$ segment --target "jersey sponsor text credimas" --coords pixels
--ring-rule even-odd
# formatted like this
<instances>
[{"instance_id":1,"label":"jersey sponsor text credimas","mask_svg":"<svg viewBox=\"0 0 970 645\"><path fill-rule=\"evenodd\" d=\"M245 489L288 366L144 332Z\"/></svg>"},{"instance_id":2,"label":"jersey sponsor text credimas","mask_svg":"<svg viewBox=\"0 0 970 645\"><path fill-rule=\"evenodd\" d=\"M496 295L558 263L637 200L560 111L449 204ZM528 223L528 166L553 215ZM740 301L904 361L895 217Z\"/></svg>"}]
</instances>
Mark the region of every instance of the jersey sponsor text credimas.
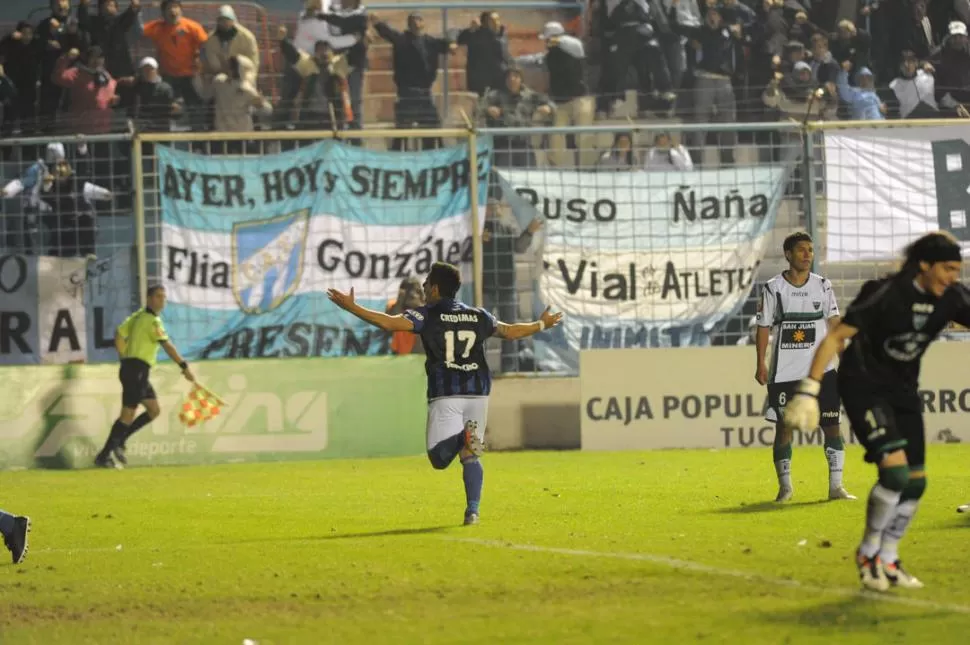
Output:
<instances>
[{"instance_id":1,"label":"jersey sponsor text credimas","mask_svg":"<svg viewBox=\"0 0 970 645\"><path fill-rule=\"evenodd\" d=\"M911 280L901 276L867 282L845 312L844 322L859 330L843 354L840 369L840 388L843 381L873 392L892 401L894 405L919 410L918 381L922 355L933 340L953 321L964 326L970 325L970 290L961 283L953 284L940 299L919 290Z\"/></svg>"},{"instance_id":2,"label":"jersey sponsor text credimas","mask_svg":"<svg viewBox=\"0 0 970 645\"><path fill-rule=\"evenodd\" d=\"M426 353L425 367L428 381L427 396L429 400L444 397L489 396L491 387L491 375L485 359L485 341L495 333L498 321L488 312L451 299L444 299L434 305L407 310L403 315L414 325L414 333L420 334Z\"/></svg>"},{"instance_id":3,"label":"jersey sponsor text credimas","mask_svg":"<svg viewBox=\"0 0 970 645\"><path fill-rule=\"evenodd\" d=\"M815 350L828 332L828 319L840 314L830 280L811 272L804 285L798 286L791 284L782 273L770 279L764 286L757 316L757 326L772 328L774 339L768 383L781 383L800 380L808 375ZM834 361L827 369L834 369Z\"/></svg>"}]
</instances>

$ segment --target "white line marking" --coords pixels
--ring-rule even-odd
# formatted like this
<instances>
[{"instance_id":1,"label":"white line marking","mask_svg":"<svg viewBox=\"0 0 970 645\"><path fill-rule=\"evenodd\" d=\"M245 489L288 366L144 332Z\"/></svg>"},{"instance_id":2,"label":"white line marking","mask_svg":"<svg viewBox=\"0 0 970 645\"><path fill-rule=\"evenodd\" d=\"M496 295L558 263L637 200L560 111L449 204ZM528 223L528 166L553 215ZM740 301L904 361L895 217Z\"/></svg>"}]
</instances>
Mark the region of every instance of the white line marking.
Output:
<instances>
[{"instance_id":1,"label":"white line marking","mask_svg":"<svg viewBox=\"0 0 970 645\"><path fill-rule=\"evenodd\" d=\"M771 586L792 588L823 594L858 597L876 601L963 614L970 614L970 606L940 603L934 601L869 591L858 588L840 587L828 587L804 583L797 580L771 577L741 570L722 568L670 557L643 553L607 552L511 543L506 541L442 536L440 539L502 549L571 556L585 558L604 558L647 562L677 569L719 576L737 578L755 582L760 582Z\"/></svg>"}]
</instances>

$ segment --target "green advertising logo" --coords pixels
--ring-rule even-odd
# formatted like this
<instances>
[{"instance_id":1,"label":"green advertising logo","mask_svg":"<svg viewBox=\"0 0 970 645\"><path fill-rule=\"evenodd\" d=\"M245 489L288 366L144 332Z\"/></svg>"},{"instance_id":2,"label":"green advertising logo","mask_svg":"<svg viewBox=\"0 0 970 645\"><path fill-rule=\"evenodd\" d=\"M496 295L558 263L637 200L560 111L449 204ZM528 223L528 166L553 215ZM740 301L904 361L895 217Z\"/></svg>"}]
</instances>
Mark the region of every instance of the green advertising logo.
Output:
<instances>
[{"instance_id":1,"label":"green advertising logo","mask_svg":"<svg viewBox=\"0 0 970 645\"><path fill-rule=\"evenodd\" d=\"M228 403L218 417L190 428L183 426L177 417L189 385L169 365L154 369L152 379L163 414L129 441L128 454L131 465L211 463L412 455L424 452L424 378L421 357L338 358L334 359L279 359L210 361L194 366L199 380ZM120 409L120 390L116 365L41 367L0 368L0 377L8 386L0 395L4 419L0 419L0 468L47 467L76 468L90 466Z\"/></svg>"}]
</instances>

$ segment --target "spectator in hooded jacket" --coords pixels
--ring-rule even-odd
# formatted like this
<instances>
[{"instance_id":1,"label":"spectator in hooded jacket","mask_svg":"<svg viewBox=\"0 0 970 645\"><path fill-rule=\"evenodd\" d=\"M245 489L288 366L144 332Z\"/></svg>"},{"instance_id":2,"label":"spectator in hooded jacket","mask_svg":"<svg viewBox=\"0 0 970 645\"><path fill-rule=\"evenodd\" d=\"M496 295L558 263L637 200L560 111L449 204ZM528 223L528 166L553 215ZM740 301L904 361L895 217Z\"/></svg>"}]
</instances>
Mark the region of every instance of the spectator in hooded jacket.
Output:
<instances>
[{"instance_id":1,"label":"spectator in hooded jacket","mask_svg":"<svg viewBox=\"0 0 970 645\"><path fill-rule=\"evenodd\" d=\"M546 120L554 114L555 106L545 95L532 90L524 85L522 72L516 68L510 68L506 73L505 85L501 88L490 90L480 103L480 110L484 114L486 126L493 127L520 128L523 134L511 136L503 135L494 137L494 164L497 167L535 168L534 146L527 129L538 120Z\"/></svg>"},{"instance_id":2,"label":"spectator in hooded jacket","mask_svg":"<svg viewBox=\"0 0 970 645\"><path fill-rule=\"evenodd\" d=\"M255 85L256 77L254 62L243 56L232 56L229 62L230 70L228 74L220 73L209 83L205 83L201 77L195 77L196 91L206 100L214 100L216 131L245 133L254 131L253 111L263 116L269 116L273 113L271 104L258 90ZM229 154L238 154L243 150L242 142L231 142L227 149Z\"/></svg>"},{"instance_id":3,"label":"spectator in hooded jacket","mask_svg":"<svg viewBox=\"0 0 970 645\"><path fill-rule=\"evenodd\" d=\"M857 87L849 86L849 73L852 69L852 62L847 60L842 63L843 70L839 73L836 83L839 96L848 107L851 120L884 120L887 108L875 91L873 72L867 67L862 67L856 74Z\"/></svg>"},{"instance_id":4,"label":"spectator in hooded jacket","mask_svg":"<svg viewBox=\"0 0 970 645\"><path fill-rule=\"evenodd\" d=\"M206 42L202 45L200 54L203 62L203 72L210 77L220 74L230 74L230 59L234 56L244 56L254 64L254 72L257 78L260 67L260 54L257 41L253 33L244 26L238 23L234 9L229 5L222 5L219 10L216 29L209 34Z\"/></svg>"},{"instance_id":5,"label":"spectator in hooded jacket","mask_svg":"<svg viewBox=\"0 0 970 645\"><path fill-rule=\"evenodd\" d=\"M923 69L919 68L921 64L914 51L903 51L900 67L900 73L889 85L895 99L890 107L890 115L905 119L911 118L916 119L935 118L939 116L939 109L935 96L935 82L932 65L923 62Z\"/></svg>"},{"instance_id":6,"label":"spectator in hooded jacket","mask_svg":"<svg viewBox=\"0 0 970 645\"><path fill-rule=\"evenodd\" d=\"M459 32L456 42L459 46L467 46L466 69L466 82L468 90L474 92L481 98L491 89L503 86L505 73L509 66L510 59L506 31L497 12L488 10L482 12L480 17L473 19L469 27Z\"/></svg>"},{"instance_id":7,"label":"spectator in hooded jacket","mask_svg":"<svg viewBox=\"0 0 970 645\"><path fill-rule=\"evenodd\" d=\"M98 10L97 15L90 15L91 0L82 0L76 12L80 28L88 34L93 45L100 46L105 55L105 69L116 79L136 76L132 56L131 47L128 38L133 29L137 27L139 34L143 28L141 21L141 0L131 0L127 9L121 13L119 9L119 0L97 0ZM131 105L131 92L133 85L119 89L119 93L122 97L121 104L127 106Z\"/></svg>"},{"instance_id":8,"label":"spectator in hooded jacket","mask_svg":"<svg viewBox=\"0 0 970 645\"><path fill-rule=\"evenodd\" d=\"M595 117L595 99L590 96L585 79L585 52L582 41L566 34L561 22L548 22L538 37L546 43L546 52L516 57L516 65L541 65L547 69L549 81L549 97L556 107L553 123L556 127L576 126L581 127L592 125ZM571 168L577 164L577 157L568 149L565 134L550 135L550 159L553 165L560 168ZM594 134L581 132L575 136L579 167L588 168L596 164L596 151L594 147Z\"/></svg>"}]
</instances>

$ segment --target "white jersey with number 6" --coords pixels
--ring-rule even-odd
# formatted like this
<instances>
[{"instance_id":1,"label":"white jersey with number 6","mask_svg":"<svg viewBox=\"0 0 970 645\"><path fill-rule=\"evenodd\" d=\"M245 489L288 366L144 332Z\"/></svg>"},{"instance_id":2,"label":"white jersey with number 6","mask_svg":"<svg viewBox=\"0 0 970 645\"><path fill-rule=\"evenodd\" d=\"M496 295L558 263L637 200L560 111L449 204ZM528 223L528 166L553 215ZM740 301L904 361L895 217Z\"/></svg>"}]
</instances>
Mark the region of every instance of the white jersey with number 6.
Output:
<instances>
[{"instance_id":1,"label":"white jersey with number 6","mask_svg":"<svg viewBox=\"0 0 970 645\"><path fill-rule=\"evenodd\" d=\"M771 278L764 286L757 314L757 326L772 328L774 340L768 383L781 383L801 380L807 377L816 348L828 332L828 319L839 315L838 305L830 280L811 272L806 282L800 286L792 285L782 273ZM834 359L826 371L836 368Z\"/></svg>"}]
</instances>

